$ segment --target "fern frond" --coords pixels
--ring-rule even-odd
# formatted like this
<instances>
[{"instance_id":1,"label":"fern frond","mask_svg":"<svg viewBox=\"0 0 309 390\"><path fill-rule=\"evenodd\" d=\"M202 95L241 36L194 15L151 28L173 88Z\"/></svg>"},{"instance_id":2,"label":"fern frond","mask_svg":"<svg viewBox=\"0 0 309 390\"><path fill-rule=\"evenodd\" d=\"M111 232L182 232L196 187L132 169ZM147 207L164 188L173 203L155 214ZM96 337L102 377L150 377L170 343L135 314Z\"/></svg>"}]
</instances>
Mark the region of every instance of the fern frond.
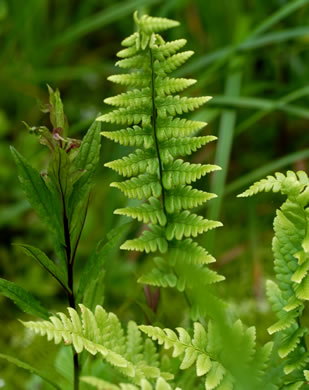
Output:
<instances>
[{"instance_id":1,"label":"fern frond","mask_svg":"<svg viewBox=\"0 0 309 390\"><path fill-rule=\"evenodd\" d=\"M162 97L170 94L180 92L196 83L196 80L192 79L179 78L157 77L155 81L156 88L157 92L157 95Z\"/></svg>"},{"instance_id":2,"label":"fern frond","mask_svg":"<svg viewBox=\"0 0 309 390\"><path fill-rule=\"evenodd\" d=\"M125 125L139 124L141 122L145 125L150 125L151 119L151 114L150 110L143 107L138 108L120 108L109 113L103 115L97 118L98 121L102 121L110 123Z\"/></svg>"},{"instance_id":3,"label":"fern frond","mask_svg":"<svg viewBox=\"0 0 309 390\"><path fill-rule=\"evenodd\" d=\"M296 174L292 171L287 171L287 175L277 172L276 171L275 176L270 176L255 183L247 190L241 194L238 195L238 197L246 197L251 196L263 191L268 192L270 191L275 192L281 192L287 195L295 193L300 193L304 187L309 185L309 180L307 175L302 171L297 172Z\"/></svg>"},{"instance_id":4,"label":"fern frond","mask_svg":"<svg viewBox=\"0 0 309 390\"><path fill-rule=\"evenodd\" d=\"M131 382L137 385L141 385L146 378L159 378L160 376L168 378L174 377L169 372L160 372L158 365L158 355L152 341L148 339L144 340L141 333L136 324L132 320L128 324L126 336L117 317L112 313L108 313L100 306L96 306L94 314L82 304L79 305L81 312L80 316L74 308L68 308L69 316L62 313L50 317L49 321L27 322L22 322L26 327L43 336L46 335L48 340L52 340L57 344L63 341L67 345L72 344L77 353L81 353L84 349L93 355L101 354L104 360L116 368L122 374L128 377Z\"/></svg>"},{"instance_id":5,"label":"fern frond","mask_svg":"<svg viewBox=\"0 0 309 390\"><path fill-rule=\"evenodd\" d=\"M194 333L192 338L184 328L177 328L177 334L172 330L167 328L163 329L157 327L141 325L139 328L150 337L162 345L167 349L173 348L172 357L181 357L181 362L180 369L187 369L195 364L197 376L206 376L205 381L205 389L218 389L218 387L224 378L227 376L226 383L233 383L233 379L231 376L218 361L214 360L207 348L208 342L208 336L205 328L200 323L196 322L194 325Z\"/></svg>"},{"instance_id":6,"label":"fern frond","mask_svg":"<svg viewBox=\"0 0 309 390\"><path fill-rule=\"evenodd\" d=\"M212 193L208 193L200 190L194 189L190 186L183 187L176 187L172 189L167 191L166 202L166 210L170 213L178 212L182 209L187 209L194 208L201 205L206 202L216 197L216 195Z\"/></svg>"},{"instance_id":7,"label":"fern frond","mask_svg":"<svg viewBox=\"0 0 309 390\"><path fill-rule=\"evenodd\" d=\"M112 75L108 77L108 80L115 83L132 87L138 88L138 87L142 88L150 86L150 82L149 77L148 77L140 72L131 72L133 73L126 74Z\"/></svg>"},{"instance_id":8,"label":"fern frond","mask_svg":"<svg viewBox=\"0 0 309 390\"><path fill-rule=\"evenodd\" d=\"M123 245L122 243L121 249L140 251L144 251L147 253L159 251L163 253L167 252L168 246L165 236L165 233L163 229L155 225L150 225L150 231L144 231L140 237L132 240L127 240Z\"/></svg>"},{"instance_id":9,"label":"fern frond","mask_svg":"<svg viewBox=\"0 0 309 390\"><path fill-rule=\"evenodd\" d=\"M170 19L158 17L152 17L147 15L143 15L139 18L138 19L137 12L135 12L134 17L135 21L138 26L139 30L145 33L150 35L150 34L166 30L175 27L179 26L179 22Z\"/></svg>"},{"instance_id":10,"label":"fern frond","mask_svg":"<svg viewBox=\"0 0 309 390\"><path fill-rule=\"evenodd\" d=\"M148 106L150 109L151 105L151 92L150 88L147 87L140 90L136 89L128 91L128 92L117 95L113 97L106 98L104 101L105 103L113 106L124 107L136 107L140 105L144 107Z\"/></svg>"},{"instance_id":11,"label":"fern frond","mask_svg":"<svg viewBox=\"0 0 309 390\"><path fill-rule=\"evenodd\" d=\"M262 191L280 192L288 197L277 213L274 223L275 236L272 247L275 260L274 267L278 283L267 281L267 295L278 318L277 322L267 329L270 334L277 333L281 339L280 347L278 351L280 357L286 359L284 370L287 375L294 371L299 372L304 366L308 356L303 347L305 336L308 332L308 328L300 325L299 319L304 309L304 301L309 300L309 263L308 258L307 235L309 220L306 210L309 199L309 178L302 170L296 173L289 171L285 175L277 172L274 176L270 176L254 184L240 196L249 196Z\"/></svg>"},{"instance_id":12,"label":"fern frond","mask_svg":"<svg viewBox=\"0 0 309 390\"><path fill-rule=\"evenodd\" d=\"M146 57L142 55L136 55L131 57L123 59L122 59L116 62L115 65L123 69L138 69L142 68L147 69L149 65L149 59Z\"/></svg>"},{"instance_id":13,"label":"fern frond","mask_svg":"<svg viewBox=\"0 0 309 390\"><path fill-rule=\"evenodd\" d=\"M178 214L174 214L170 219L166 228L166 236L169 241L175 238L180 241L183 237L188 237L192 236L195 237L199 234L203 233L209 230L222 226L222 222L208 220L196 214L192 214L186 210Z\"/></svg>"},{"instance_id":14,"label":"fern frond","mask_svg":"<svg viewBox=\"0 0 309 390\"><path fill-rule=\"evenodd\" d=\"M159 142L171 138L186 137L191 135L197 132L208 124L205 122L198 121L194 121L178 118L169 117L165 118L158 118L157 123L157 135Z\"/></svg>"},{"instance_id":15,"label":"fern frond","mask_svg":"<svg viewBox=\"0 0 309 390\"><path fill-rule=\"evenodd\" d=\"M159 46L154 44L152 46L153 51L154 55L155 58L160 60L164 58L174 54L179 50L186 45L187 41L184 39L179 39L173 41L160 44Z\"/></svg>"},{"instance_id":16,"label":"fern frond","mask_svg":"<svg viewBox=\"0 0 309 390\"><path fill-rule=\"evenodd\" d=\"M118 368L129 377L135 377L135 366L118 353L103 345L102 335L104 334L105 322L110 322L110 320L106 315L106 313L102 307L97 306L94 314L83 305L79 305L81 310L81 319L74 309L68 307L69 317L62 313L58 313L58 316L52 316L49 321L38 321L22 322L24 326L43 336L46 336L49 341L53 340L57 345L62 341L67 345L72 344L77 353L81 353L84 349L93 355L100 353L107 362Z\"/></svg>"},{"instance_id":17,"label":"fern frond","mask_svg":"<svg viewBox=\"0 0 309 390\"><path fill-rule=\"evenodd\" d=\"M135 146L139 147L143 146L146 149L150 148L153 144L153 139L151 133L151 128L150 131L146 128L142 128L138 126L133 126L133 128L129 128L116 131L101 132L101 136L102 135L109 139L119 143L125 146Z\"/></svg>"},{"instance_id":18,"label":"fern frond","mask_svg":"<svg viewBox=\"0 0 309 390\"><path fill-rule=\"evenodd\" d=\"M123 176L128 177L147 172L151 174L155 174L158 168L158 163L154 149L150 149L146 150L137 149L134 153L129 154L129 155L117 160L112 161L105 164L105 166L112 169Z\"/></svg>"},{"instance_id":19,"label":"fern frond","mask_svg":"<svg viewBox=\"0 0 309 390\"><path fill-rule=\"evenodd\" d=\"M186 137L179 139L174 139L176 138L170 139L165 141L160 144L160 154L163 160L168 160L169 156L176 157L189 155L208 143L217 139L213 136L201 136L199 137Z\"/></svg>"},{"instance_id":20,"label":"fern frond","mask_svg":"<svg viewBox=\"0 0 309 390\"><path fill-rule=\"evenodd\" d=\"M181 97L177 95L175 96L168 96L164 97L158 96L156 99L156 103L158 111L158 116L164 118L170 115L175 116L176 114L180 115L184 113L188 113L190 111L194 111L212 98L210 96L200 97L190 97L192 98L185 97Z\"/></svg>"},{"instance_id":21,"label":"fern frond","mask_svg":"<svg viewBox=\"0 0 309 390\"><path fill-rule=\"evenodd\" d=\"M165 259L158 257L154 258L154 260L156 267L152 269L149 273L142 275L138 280L139 283L149 284L150 285L160 287L172 287L172 288L176 286L178 281L178 277L176 275L173 270L166 261Z\"/></svg>"},{"instance_id":22,"label":"fern frond","mask_svg":"<svg viewBox=\"0 0 309 390\"><path fill-rule=\"evenodd\" d=\"M136 46L132 45L132 46L126 48L119 51L116 55L120 58L126 58L131 57L137 54L137 50Z\"/></svg>"},{"instance_id":23,"label":"fern frond","mask_svg":"<svg viewBox=\"0 0 309 390\"><path fill-rule=\"evenodd\" d=\"M134 385L130 384L120 383L119 386L95 377L85 376L80 378L82 381L93 386L98 390L172 390L173 388L167 383L163 377L159 377L156 382L155 387L153 387L151 383L145 379L142 379L140 384L138 387ZM182 390L178 386L175 390Z\"/></svg>"},{"instance_id":24,"label":"fern frond","mask_svg":"<svg viewBox=\"0 0 309 390\"><path fill-rule=\"evenodd\" d=\"M160 202L157 198L152 197L148 199L149 203L144 203L140 206L133 207L129 207L118 209L114 211L115 214L124 215L134 218L145 223L158 224L162 226L166 225L167 219L164 213L163 208Z\"/></svg>"},{"instance_id":25,"label":"fern frond","mask_svg":"<svg viewBox=\"0 0 309 390\"><path fill-rule=\"evenodd\" d=\"M174 265L176 261L192 263L193 264L207 264L215 262L215 258L207 252L204 248L200 246L195 242L189 238L184 240L180 241L175 240L170 243L170 248L171 248L170 252L169 261Z\"/></svg>"},{"instance_id":26,"label":"fern frond","mask_svg":"<svg viewBox=\"0 0 309 390\"><path fill-rule=\"evenodd\" d=\"M127 47L129 47L135 45L137 40L139 39L139 35L136 31L129 36L122 40L121 45Z\"/></svg>"},{"instance_id":27,"label":"fern frond","mask_svg":"<svg viewBox=\"0 0 309 390\"><path fill-rule=\"evenodd\" d=\"M137 32L125 39L121 44L126 47L118 53L121 59L116 65L128 70L127 74L109 77L112 81L132 88L116 96L105 100L106 103L119 107L97 119L109 123L136 125L131 128L101 133L111 139L123 144L143 148L128 156L106 164L124 176L139 175L125 181L110 184L121 190L127 197L146 200L141 206L127 207L116 210L116 214L127 215L145 223L150 223L150 230L145 230L140 237L124 242L122 249L150 252L159 252L168 254L155 259L155 268L148 274L142 276L138 281L158 286L175 287L181 292L186 288L197 291L225 279L206 266L215 260L208 252L193 242L190 238L221 225L219 222L206 220L196 214L192 214L187 210L201 205L216 196L193 188L189 185L210 172L221 169L214 165L191 164L175 158L188 155L216 138L211 136L192 136L208 124L200 121L194 121L174 116L184 114L195 110L208 101L211 97L181 97L176 95L196 82L192 79L167 77L168 73L176 69L191 57L192 51L179 52L186 43L184 39L167 42L156 32L175 26L175 22L160 18L152 18L148 16L139 17L135 13L134 18L137 25ZM196 312L203 313L199 306ZM198 306L196 302L192 305Z\"/></svg>"},{"instance_id":28,"label":"fern frond","mask_svg":"<svg viewBox=\"0 0 309 390\"><path fill-rule=\"evenodd\" d=\"M149 198L150 196L159 197L161 194L161 186L157 176L149 174L144 174L130 179L123 182L114 182L110 184L113 187L120 189L127 197L132 198L139 198L137 199Z\"/></svg>"},{"instance_id":29,"label":"fern frond","mask_svg":"<svg viewBox=\"0 0 309 390\"><path fill-rule=\"evenodd\" d=\"M156 60L155 59L154 65L154 69L157 75L161 77L175 70L186 62L194 53L193 51L186 51L179 53L175 54L168 58L162 61Z\"/></svg>"},{"instance_id":30,"label":"fern frond","mask_svg":"<svg viewBox=\"0 0 309 390\"><path fill-rule=\"evenodd\" d=\"M181 185L185 185L195 181L199 179L208 173L222 169L216 165L208 164L191 164L180 159L178 159L166 165L164 172L162 180L164 188L168 190Z\"/></svg>"}]
</instances>

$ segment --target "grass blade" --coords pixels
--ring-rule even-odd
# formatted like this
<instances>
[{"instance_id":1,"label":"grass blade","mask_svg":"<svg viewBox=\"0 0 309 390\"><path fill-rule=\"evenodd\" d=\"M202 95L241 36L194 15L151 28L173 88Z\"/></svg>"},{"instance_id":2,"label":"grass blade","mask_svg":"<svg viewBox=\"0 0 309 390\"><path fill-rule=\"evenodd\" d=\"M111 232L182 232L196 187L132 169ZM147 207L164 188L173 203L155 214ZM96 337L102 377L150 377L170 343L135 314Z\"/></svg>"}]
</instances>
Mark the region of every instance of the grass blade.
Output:
<instances>
[{"instance_id":1,"label":"grass blade","mask_svg":"<svg viewBox=\"0 0 309 390\"><path fill-rule=\"evenodd\" d=\"M224 190L227 174L232 146L235 126L236 118L236 110L226 110L222 112L219 129L217 150L216 153L215 164L220 166L223 170L214 174L211 186L211 192L215 193L219 198L214 199L209 210L208 217L211 220L218 220L220 213L222 202L222 197ZM225 87L225 97L234 100L240 92L242 75L241 71L236 71L228 76ZM207 234L206 239L206 248L211 252L213 251L215 242L215 234L214 230ZM235 58L233 66L239 63L239 59Z\"/></svg>"}]
</instances>

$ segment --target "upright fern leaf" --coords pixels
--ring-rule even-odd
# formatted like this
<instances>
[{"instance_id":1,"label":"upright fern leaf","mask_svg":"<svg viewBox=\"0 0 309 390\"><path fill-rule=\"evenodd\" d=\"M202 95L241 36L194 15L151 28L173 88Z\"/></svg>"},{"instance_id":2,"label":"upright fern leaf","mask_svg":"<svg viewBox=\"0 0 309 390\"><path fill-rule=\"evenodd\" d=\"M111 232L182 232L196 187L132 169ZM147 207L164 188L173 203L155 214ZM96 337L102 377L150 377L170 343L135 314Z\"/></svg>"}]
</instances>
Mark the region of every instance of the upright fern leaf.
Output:
<instances>
[{"instance_id":1,"label":"upright fern leaf","mask_svg":"<svg viewBox=\"0 0 309 390\"><path fill-rule=\"evenodd\" d=\"M115 213L128 216L151 225L140 237L127 241L122 245L122 249L138 251L168 253L168 257L164 259L156 258L155 263L156 267L151 273L140 278L140 282L161 286L175 286L180 290L191 285L186 275L197 275L202 271L204 287L223 279L214 272L207 269L205 264L212 262L214 258L190 238L222 225L218 222L207 220L188 210L206 202L216 195L192 188L191 184L208 173L219 169L218 166L207 164L192 164L180 158L188 155L217 138L212 136L196 136L197 132L207 124L182 118L179 115L193 111L208 101L211 97L185 97L177 94L195 83L193 79L175 78L167 76L191 57L192 51L178 52L187 43L183 38L168 43L157 33L176 26L178 22L162 18L155 18L145 15L139 18L135 12L134 18L137 25L137 31L121 43L125 48L118 53L119 60L116 65L130 72L109 77L110 81L126 86L128 90L116 96L105 99L105 103L112 105L115 109L101 116L96 120L125 125L125 128L114 131L105 131L101 134L120 144L139 147L136 151L121 159L106 163L107 167L111 168L124 177L131 177L123 181L110 184L122 191L128 197L143 200L143 205L118 209ZM170 269L166 275L162 269Z\"/></svg>"},{"instance_id":2,"label":"upright fern leaf","mask_svg":"<svg viewBox=\"0 0 309 390\"><path fill-rule=\"evenodd\" d=\"M245 197L250 196L262 191L280 192L288 198L277 212L274 222L275 235L273 241L274 266L277 282L267 281L267 295L278 318L277 322L268 328L269 334L278 333L281 340L280 347L278 351L279 355L284 361L284 370L286 375L292 374L303 379L298 382L299 388L306 382L306 370L309 360L309 355L304 336L308 333L309 329L301 323L300 318L304 309L305 302L309 300L309 179L306 173L302 171L295 173L289 170L286 175L277 172L274 176L269 176L252 185L249 189L239 196Z\"/></svg>"}]
</instances>

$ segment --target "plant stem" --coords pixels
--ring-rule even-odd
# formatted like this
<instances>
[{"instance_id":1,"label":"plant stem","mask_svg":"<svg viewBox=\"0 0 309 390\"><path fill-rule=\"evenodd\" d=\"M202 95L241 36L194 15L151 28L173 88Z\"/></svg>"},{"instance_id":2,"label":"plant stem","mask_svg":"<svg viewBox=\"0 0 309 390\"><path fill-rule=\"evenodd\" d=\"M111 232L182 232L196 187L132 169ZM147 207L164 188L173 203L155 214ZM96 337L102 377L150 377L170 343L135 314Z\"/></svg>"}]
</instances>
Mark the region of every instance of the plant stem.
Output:
<instances>
[{"instance_id":1,"label":"plant stem","mask_svg":"<svg viewBox=\"0 0 309 390\"><path fill-rule=\"evenodd\" d=\"M60 176L60 163L59 165L58 178L63 210L63 224L64 230L65 248L67 260L68 285L70 292L68 292L68 299L70 307L74 309L76 308L75 303L73 284L74 278L73 274L74 266L74 259L76 251L76 247L72 257L71 244L71 240L69 222L66 209L66 204ZM80 369L78 359L78 355L75 351L73 346L73 360L74 390L79 390L79 373Z\"/></svg>"}]
</instances>

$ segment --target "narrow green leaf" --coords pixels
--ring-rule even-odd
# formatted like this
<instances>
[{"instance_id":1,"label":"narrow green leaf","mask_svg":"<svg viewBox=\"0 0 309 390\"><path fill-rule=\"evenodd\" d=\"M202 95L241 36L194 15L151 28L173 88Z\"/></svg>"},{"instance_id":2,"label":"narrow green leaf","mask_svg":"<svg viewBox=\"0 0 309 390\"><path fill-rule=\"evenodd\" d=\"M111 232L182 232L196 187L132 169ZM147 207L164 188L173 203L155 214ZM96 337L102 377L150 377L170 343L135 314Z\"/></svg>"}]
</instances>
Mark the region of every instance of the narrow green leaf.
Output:
<instances>
[{"instance_id":1,"label":"narrow green leaf","mask_svg":"<svg viewBox=\"0 0 309 390\"><path fill-rule=\"evenodd\" d=\"M59 265L58 267L44 252L43 252L39 249L35 247L29 245L23 244L14 244L17 246L22 248L25 254L33 258L34 259L48 271L59 283L69 291L70 291L69 286L68 288L67 281L66 270Z\"/></svg>"},{"instance_id":2,"label":"narrow green leaf","mask_svg":"<svg viewBox=\"0 0 309 390\"><path fill-rule=\"evenodd\" d=\"M62 231L61 225L59 223L58 216L55 210L55 201L53 196L39 172L31 166L19 152L13 147L11 147L11 151L16 164L21 185L31 205L36 211L41 219L54 231Z\"/></svg>"},{"instance_id":3,"label":"narrow green leaf","mask_svg":"<svg viewBox=\"0 0 309 390\"><path fill-rule=\"evenodd\" d=\"M100 122L95 121L90 127L82 142L78 153L73 163L76 171L81 173L80 177L73 185L72 194L68 203L68 214L70 221L71 244L74 248L78 239L85 219L88 202L89 193L91 189L92 181L99 162L101 144L100 141L100 136L101 126Z\"/></svg>"},{"instance_id":4,"label":"narrow green leaf","mask_svg":"<svg viewBox=\"0 0 309 390\"><path fill-rule=\"evenodd\" d=\"M50 112L50 117L51 125L52 123L54 129L57 129L60 134L64 137L66 137L67 125L66 117L65 116L63 106L61 99L59 90L53 91L53 90L49 85L48 87L49 94Z\"/></svg>"},{"instance_id":5,"label":"narrow green leaf","mask_svg":"<svg viewBox=\"0 0 309 390\"><path fill-rule=\"evenodd\" d=\"M61 390L61 388L55 383L44 373L29 364L18 359L12 356L0 353L0 358L5 360L16 365L18 367L28 371L31 373L36 375L40 377L55 388L56 389Z\"/></svg>"},{"instance_id":6,"label":"narrow green leaf","mask_svg":"<svg viewBox=\"0 0 309 390\"><path fill-rule=\"evenodd\" d=\"M21 287L14 283L1 278L0 279L0 292L5 296L10 299L23 311L29 314L45 319L49 319L49 313L32 294L28 292Z\"/></svg>"}]
</instances>

